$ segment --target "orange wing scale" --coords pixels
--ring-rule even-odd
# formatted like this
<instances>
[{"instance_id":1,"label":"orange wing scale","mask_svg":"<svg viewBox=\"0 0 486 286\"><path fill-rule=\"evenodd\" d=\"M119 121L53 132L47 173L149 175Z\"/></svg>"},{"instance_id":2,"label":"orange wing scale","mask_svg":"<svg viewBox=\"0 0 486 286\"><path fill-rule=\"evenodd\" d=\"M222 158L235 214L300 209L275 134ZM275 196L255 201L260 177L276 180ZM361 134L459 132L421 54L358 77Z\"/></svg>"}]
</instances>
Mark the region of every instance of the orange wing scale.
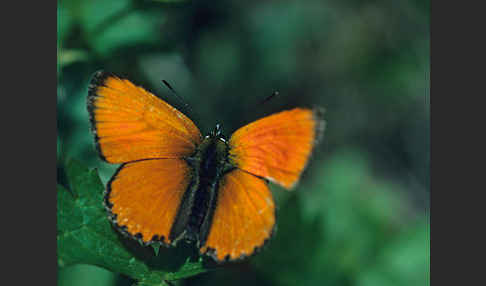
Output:
<instances>
[{"instance_id":1,"label":"orange wing scale","mask_svg":"<svg viewBox=\"0 0 486 286\"><path fill-rule=\"evenodd\" d=\"M275 207L272 195L265 181L241 170L236 169L224 175L219 184L217 205L214 213L212 225L205 244L200 249L201 253L209 252L217 261L222 261L227 258L232 260L251 255L257 247L262 246L267 239L271 236L275 221Z\"/></svg>"},{"instance_id":2,"label":"orange wing scale","mask_svg":"<svg viewBox=\"0 0 486 286\"><path fill-rule=\"evenodd\" d=\"M140 87L136 86L129 81L99 71L94 77L90 87L88 99L88 108L90 112L93 129L96 135L98 149L105 160L110 163L121 163L144 159L159 158L179 158L190 155L194 152L196 146L201 140L201 134L192 121L183 114L156 96Z\"/></svg>"},{"instance_id":3,"label":"orange wing scale","mask_svg":"<svg viewBox=\"0 0 486 286\"><path fill-rule=\"evenodd\" d=\"M143 242L148 243L156 236L167 244L172 243L169 239L170 231L183 195L191 181L191 170L185 161L181 159L163 159L161 160L148 160L124 164L110 182L108 186L107 204L111 209L112 216L116 216L116 222L119 227L125 227L125 231L134 236L139 233Z\"/></svg>"},{"instance_id":4,"label":"orange wing scale","mask_svg":"<svg viewBox=\"0 0 486 286\"><path fill-rule=\"evenodd\" d=\"M320 119L320 115L318 111L308 109L296 108L291 110L278 113L263 118L247 125L237 130L231 137L229 141L230 147L230 160L239 168L257 176L263 177L284 187L290 190L296 183L307 162L316 141L316 137L322 132L323 123Z\"/></svg>"}]
</instances>

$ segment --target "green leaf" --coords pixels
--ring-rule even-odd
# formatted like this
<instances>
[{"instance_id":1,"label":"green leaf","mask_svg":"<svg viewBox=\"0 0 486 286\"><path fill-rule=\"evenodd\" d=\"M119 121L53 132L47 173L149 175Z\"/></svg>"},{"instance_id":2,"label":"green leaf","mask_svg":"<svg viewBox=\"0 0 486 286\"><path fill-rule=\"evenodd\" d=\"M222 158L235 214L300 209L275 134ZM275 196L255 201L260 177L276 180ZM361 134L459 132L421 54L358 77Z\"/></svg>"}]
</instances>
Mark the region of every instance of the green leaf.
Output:
<instances>
[{"instance_id":1,"label":"green leaf","mask_svg":"<svg viewBox=\"0 0 486 286\"><path fill-rule=\"evenodd\" d=\"M165 281L169 281L197 275L208 270L206 260L199 256L195 247L181 242L177 247L171 248L161 247L157 256L152 247L140 245L137 241L123 236L112 227L103 205L103 199L104 187L96 170L89 170L76 161L71 160L67 163L66 172L70 187L70 191L58 184L57 227L58 262L60 267L76 264L89 264L98 266L114 272L126 275L138 281L140 285L165 285Z\"/></svg>"}]
</instances>

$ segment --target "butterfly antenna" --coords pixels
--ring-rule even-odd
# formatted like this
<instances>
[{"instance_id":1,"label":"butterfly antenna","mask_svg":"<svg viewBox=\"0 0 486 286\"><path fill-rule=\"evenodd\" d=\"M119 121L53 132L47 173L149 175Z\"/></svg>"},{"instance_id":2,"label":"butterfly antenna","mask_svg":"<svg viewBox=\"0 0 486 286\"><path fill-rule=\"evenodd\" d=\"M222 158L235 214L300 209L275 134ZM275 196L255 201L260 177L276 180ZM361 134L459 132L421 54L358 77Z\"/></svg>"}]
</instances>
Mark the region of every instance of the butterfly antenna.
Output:
<instances>
[{"instance_id":1,"label":"butterfly antenna","mask_svg":"<svg viewBox=\"0 0 486 286\"><path fill-rule=\"evenodd\" d=\"M162 81L166 86L174 95L184 106L188 111L192 113L192 109L186 101L180 96L178 94L166 80L162 80Z\"/></svg>"},{"instance_id":2,"label":"butterfly antenna","mask_svg":"<svg viewBox=\"0 0 486 286\"><path fill-rule=\"evenodd\" d=\"M269 101L274 98L274 97L279 95L279 92L278 91L274 91L272 94L261 101L260 104L264 104L268 102Z\"/></svg>"}]
</instances>

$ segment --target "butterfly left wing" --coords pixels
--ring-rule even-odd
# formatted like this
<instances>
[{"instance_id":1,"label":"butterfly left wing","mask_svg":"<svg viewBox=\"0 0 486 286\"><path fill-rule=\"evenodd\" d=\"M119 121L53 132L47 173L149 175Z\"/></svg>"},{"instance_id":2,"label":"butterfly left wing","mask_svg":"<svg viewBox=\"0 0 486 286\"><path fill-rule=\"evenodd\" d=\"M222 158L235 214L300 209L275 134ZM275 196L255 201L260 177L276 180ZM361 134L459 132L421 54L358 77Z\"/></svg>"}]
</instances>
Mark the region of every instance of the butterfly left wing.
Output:
<instances>
[{"instance_id":1,"label":"butterfly left wing","mask_svg":"<svg viewBox=\"0 0 486 286\"><path fill-rule=\"evenodd\" d=\"M238 169L234 169L223 176L219 183L216 206L213 215L212 224L206 237L202 237L200 252L210 254L215 260L220 261L227 259L232 260L239 259L254 253L256 249L262 246L267 239L271 236L275 222L275 208L272 196L267 184L264 180Z\"/></svg>"},{"instance_id":2,"label":"butterfly left wing","mask_svg":"<svg viewBox=\"0 0 486 286\"><path fill-rule=\"evenodd\" d=\"M190 155L194 152L196 146L201 140L201 135L198 129L191 120L182 113L164 101L153 94L125 79L120 78L112 74L100 71L96 73L91 81L88 94L88 108L97 148L102 158L109 163L122 163L144 159L163 158L179 158Z\"/></svg>"},{"instance_id":3,"label":"butterfly left wing","mask_svg":"<svg viewBox=\"0 0 486 286\"><path fill-rule=\"evenodd\" d=\"M137 237L145 243L153 241L161 241L166 244L173 243L170 236L172 227L176 218L178 209L181 204L184 194L189 187L192 180L192 172L186 161L182 159L153 159L123 164L108 184L105 199L105 204L109 211L112 219L121 230L133 237Z\"/></svg>"},{"instance_id":4,"label":"butterfly left wing","mask_svg":"<svg viewBox=\"0 0 486 286\"><path fill-rule=\"evenodd\" d=\"M324 127L321 110L314 110L302 108L296 108L291 110L280 112L260 119L238 129L231 137L229 141L230 148L229 152L231 162L239 168L257 176L263 177L288 189L292 188L297 182Z\"/></svg>"}]
</instances>

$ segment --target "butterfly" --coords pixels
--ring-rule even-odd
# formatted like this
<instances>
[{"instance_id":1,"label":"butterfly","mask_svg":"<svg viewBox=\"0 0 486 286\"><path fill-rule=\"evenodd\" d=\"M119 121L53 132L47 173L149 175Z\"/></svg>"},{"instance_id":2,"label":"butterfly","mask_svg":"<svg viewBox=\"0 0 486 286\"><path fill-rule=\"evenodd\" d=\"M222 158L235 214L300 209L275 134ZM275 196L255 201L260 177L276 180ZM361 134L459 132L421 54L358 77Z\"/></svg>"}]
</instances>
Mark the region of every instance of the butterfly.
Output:
<instances>
[{"instance_id":1,"label":"butterfly","mask_svg":"<svg viewBox=\"0 0 486 286\"><path fill-rule=\"evenodd\" d=\"M93 77L88 88L87 107L98 153L105 162L121 165L107 184L104 201L110 220L121 233L138 240L146 245L157 242L167 246L174 246L181 239L196 241L200 253L209 255L218 262L242 259L251 255L261 248L273 233L276 221L274 200L268 185L268 180L290 190L294 187L307 163L312 151L324 129L321 109L294 108L265 117L240 128L226 141L219 125L208 135L203 137L198 128L188 117L155 95L125 79L100 70Z\"/></svg>"}]
</instances>

